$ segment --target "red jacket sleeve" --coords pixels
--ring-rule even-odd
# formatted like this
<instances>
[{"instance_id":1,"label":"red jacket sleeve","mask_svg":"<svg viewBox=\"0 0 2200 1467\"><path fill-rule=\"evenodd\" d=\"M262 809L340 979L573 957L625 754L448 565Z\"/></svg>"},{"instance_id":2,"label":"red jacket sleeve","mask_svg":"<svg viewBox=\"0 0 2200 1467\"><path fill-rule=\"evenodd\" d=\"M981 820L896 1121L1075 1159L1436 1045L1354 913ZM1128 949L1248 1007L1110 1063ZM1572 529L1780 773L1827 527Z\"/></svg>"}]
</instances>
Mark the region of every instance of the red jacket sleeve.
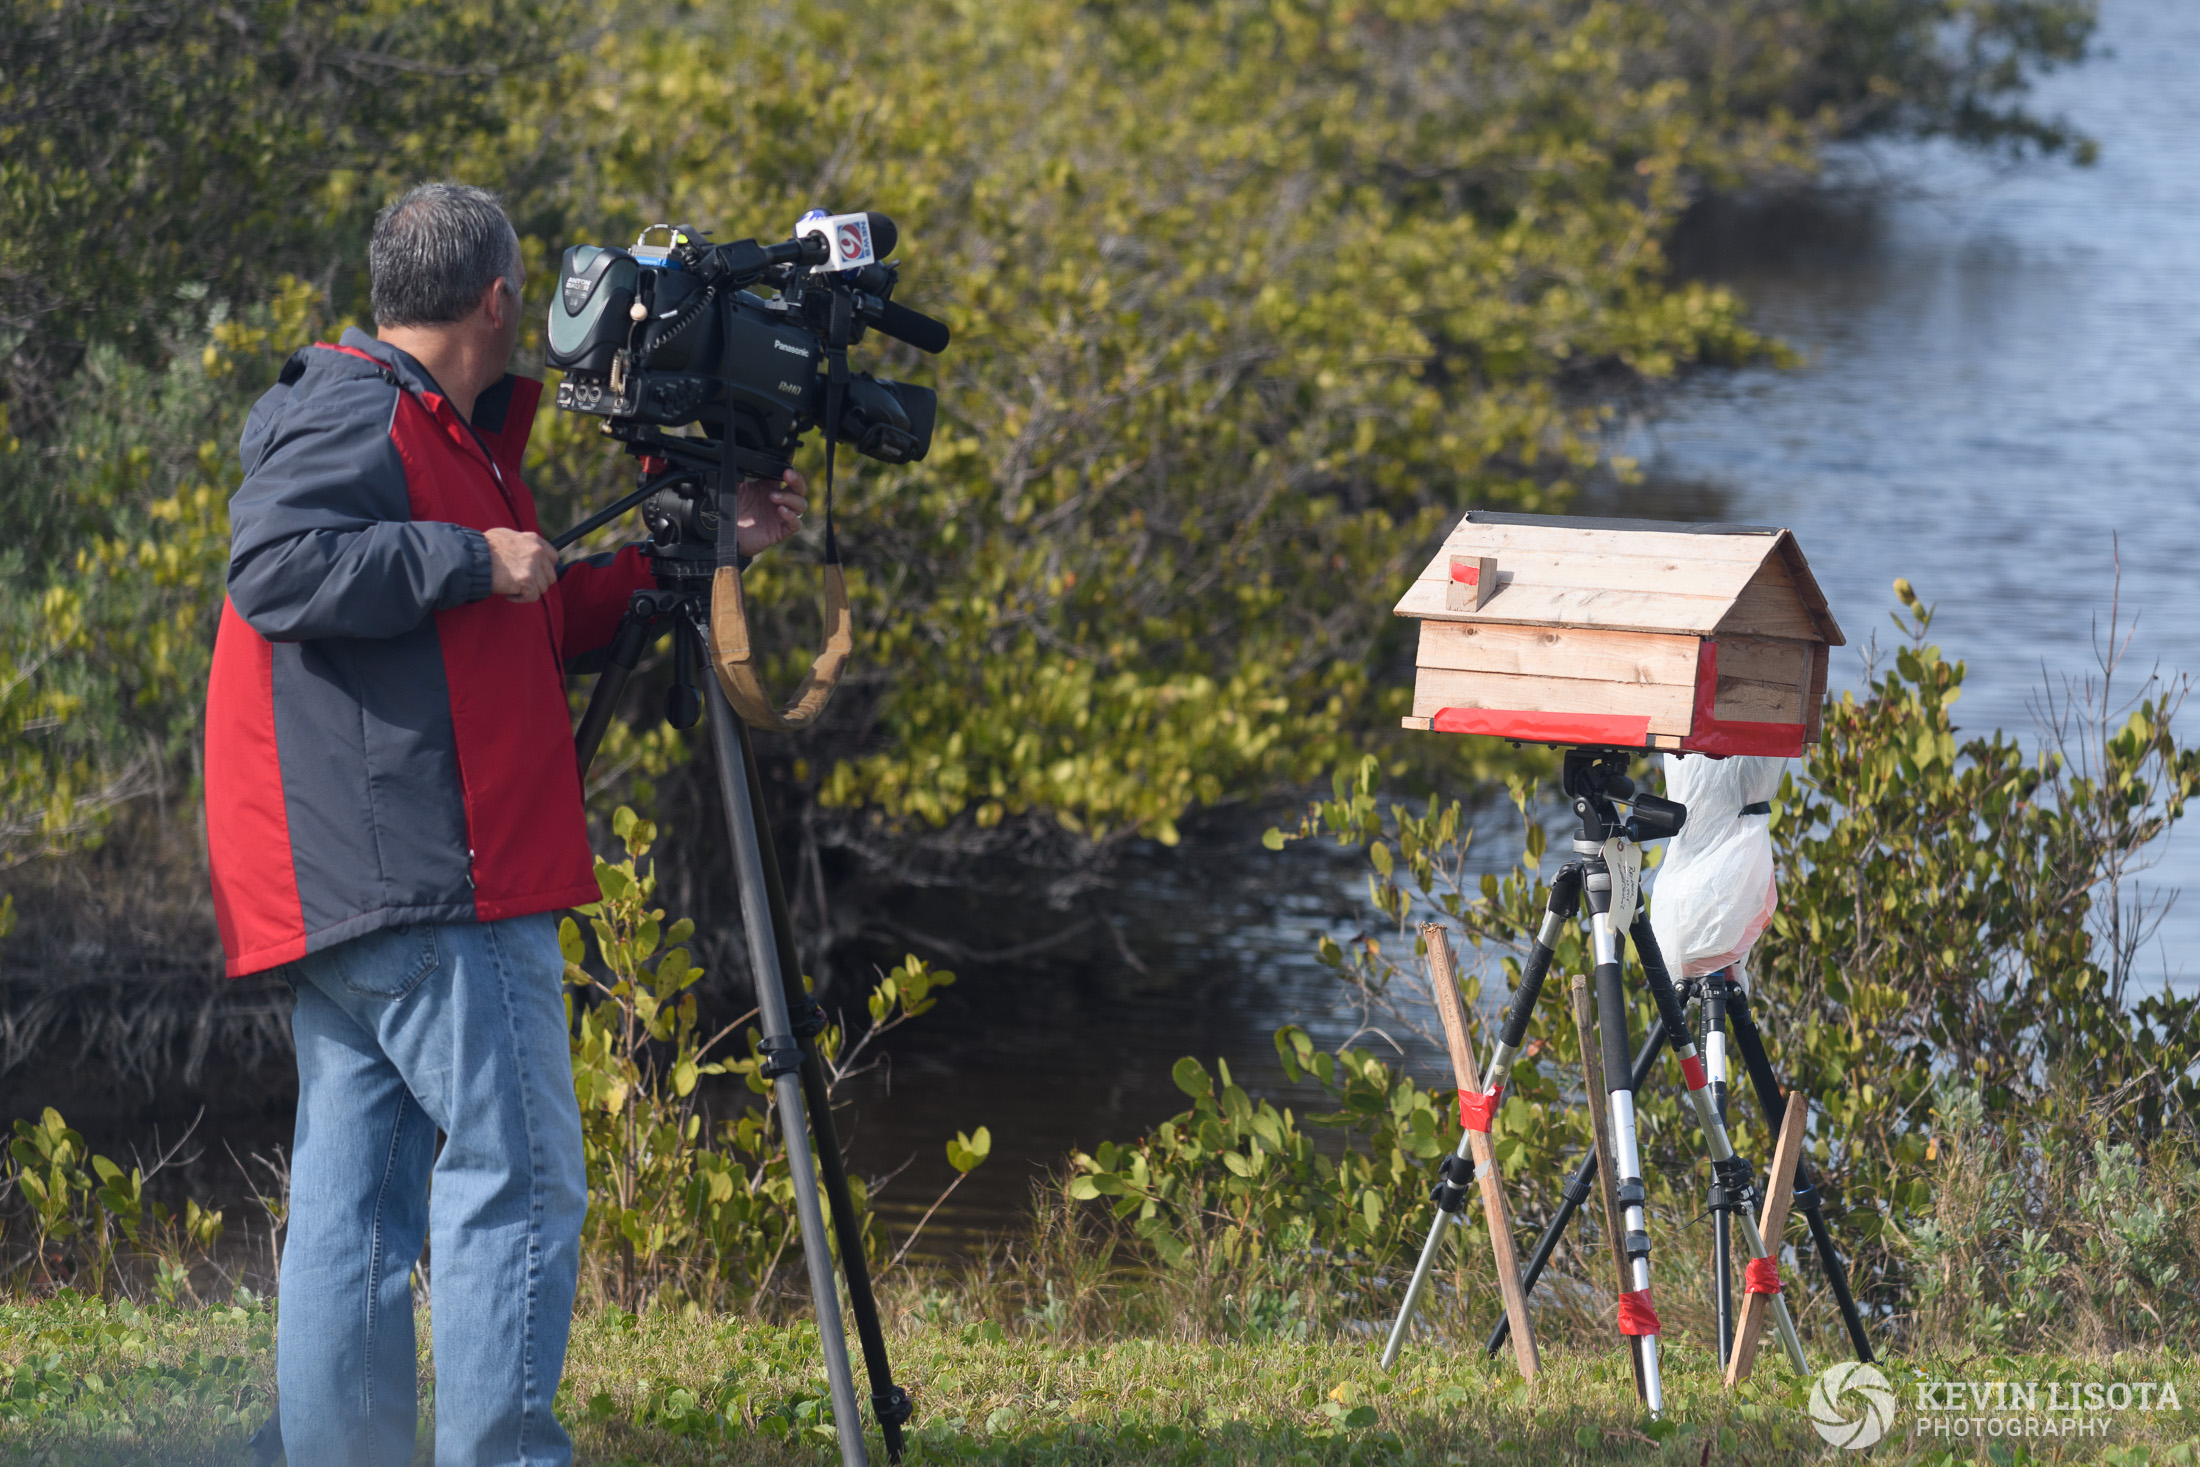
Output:
<instances>
[{"instance_id":1,"label":"red jacket sleeve","mask_svg":"<svg viewBox=\"0 0 2200 1467\"><path fill-rule=\"evenodd\" d=\"M630 546L613 553L565 563L553 593L559 598L562 628L561 651L567 661L609 645L628 604L631 593L655 584L648 565L637 547Z\"/></svg>"}]
</instances>

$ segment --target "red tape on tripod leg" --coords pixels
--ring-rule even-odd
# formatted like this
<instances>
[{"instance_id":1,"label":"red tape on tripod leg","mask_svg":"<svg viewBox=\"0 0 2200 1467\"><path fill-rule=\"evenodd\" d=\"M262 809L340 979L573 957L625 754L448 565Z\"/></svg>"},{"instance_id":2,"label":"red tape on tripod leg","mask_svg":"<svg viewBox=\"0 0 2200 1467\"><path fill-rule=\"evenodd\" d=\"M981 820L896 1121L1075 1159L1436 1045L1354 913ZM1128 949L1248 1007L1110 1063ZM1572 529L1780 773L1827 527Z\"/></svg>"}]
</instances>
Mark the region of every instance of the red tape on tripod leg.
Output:
<instances>
[{"instance_id":1,"label":"red tape on tripod leg","mask_svg":"<svg viewBox=\"0 0 2200 1467\"><path fill-rule=\"evenodd\" d=\"M1646 1289L1623 1293L1618 1296L1618 1323L1621 1334L1632 1336L1658 1336L1661 1332L1661 1324L1652 1304L1650 1290Z\"/></svg>"},{"instance_id":2,"label":"red tape on tripod leg","mask_svg":"<svg viewBox=\"0 0 2200 1467\"><path fill-rule=\"evenodd\" d=\"M1776 1295L1782 1292L1782 1287L1777 1260L1771 1257L1749 1259L1745 1268L1745 1289L1747 1293Z\"/></svg>"},{"instance_id":3,"label":"red tape on tripod leg","mask_svg":"<svg viewBox=\"0 0 2200 1467\"><path fill-rule=\"evenodd\" d=\"M1461 1121L1465 1129L1486 1134L1490 1131L1502 1092L1496 1091L1484 1094L1461 1091L1459 1098Z\"/></svg>"}]
</instances>

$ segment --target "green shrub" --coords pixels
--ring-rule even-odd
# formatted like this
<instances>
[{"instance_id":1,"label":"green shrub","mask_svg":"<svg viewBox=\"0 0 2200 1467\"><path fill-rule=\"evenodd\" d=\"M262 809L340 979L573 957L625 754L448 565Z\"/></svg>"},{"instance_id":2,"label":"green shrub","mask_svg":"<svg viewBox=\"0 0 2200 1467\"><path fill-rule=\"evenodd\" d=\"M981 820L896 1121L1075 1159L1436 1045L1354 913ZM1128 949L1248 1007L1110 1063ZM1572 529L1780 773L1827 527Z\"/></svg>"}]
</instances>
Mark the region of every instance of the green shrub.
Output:
<instances>
[{"instance_id":1,"label":"green shrub","mask_svg":"<svg viewBox=\"0 0 2200 1467\"><path fill-rule=\"evenodd\" d=\"M1448 1148L1433 1095L1362 1050L1319 1053L1303 1030L1286 1026L1274 1040L1289 1077L1311 1076L1337 1110L1308 1117L1309 1124L1338 1131L1342 1146L1319 1147L1290 1109L1254 1101L1218 1061L1219 1081L1191 1057L1178 1060L1172 1076L1194 1105L1129 1146L1105 1141L1091 1154L1072 1152L1065 1194L1074 1201L1106 1200L1109 1209L1174 1277L1171 1284L1242 1316L1254 1300L1287 1300L1301 1317L1318 1303L1356 1302L1425 1225L1414 1202L1424 1166Z\"/></svg>"},{"instance_id":2,"label":"green shrub","mask_svg":"<svg viewBox=\"0 0 2200 1467\"><path fill-rule=\"evenodd\" d=\"M48 1106L37 1121L17 1119L0 1183L11 1183L17 1207L0 1202L0 1244L28 1244L21 1255L0 1261L0 1286L46 1290L70 1288L82 1295L128 1295L150 1275L151 1294L167 1305L199 1297L192 1280L193 1269L205 1267L224 1230L222 1214L188 1198L181 1213L145 1196L146 1171L137 1165L127 1169L90 1149L57 1111Z\"/></svg>"},{"instance_id":3,"label":"green shrub","mask_svg":"<svg viewBox=\"0 0 2200 1467\"><path fill-rule=\"evenodd\" d=\"M657 878L643 861L656 838L656 826L622 805L612 821L626 857L595 863L602 900L576 909L589 922L598 967L591 971L580 924L570 917L561 921L575 1085L581 1108L590 1200L582 1243L586 1278L598 1299L628 1308L751 1307L766 1304L790 1271L799 1285L800 1242L786 1142L774 1107L721 1097L717 1120L705 1115L703 1083L712 1076L738 1076L749 1096L769 1096L752 1012L713 1030L701 1024L694 987L703 975L685 947L694 925L652 906ZM817 1040L835 1084L878 1039L931 1009L954 976L911 957L875 984L867 1000L871 1025L844 1055L844 1029L830 1023ZM974 1136L959 1134L945 1149L959 1180L985 1160L991 1140L982 1126ZM849 1185L873 1262L883 1259L884 1242L868 1214L865 1183L851 1175ZM736 1038L745 1041L738 1056L724 1050Z\"/></svg>"}]
</instances>

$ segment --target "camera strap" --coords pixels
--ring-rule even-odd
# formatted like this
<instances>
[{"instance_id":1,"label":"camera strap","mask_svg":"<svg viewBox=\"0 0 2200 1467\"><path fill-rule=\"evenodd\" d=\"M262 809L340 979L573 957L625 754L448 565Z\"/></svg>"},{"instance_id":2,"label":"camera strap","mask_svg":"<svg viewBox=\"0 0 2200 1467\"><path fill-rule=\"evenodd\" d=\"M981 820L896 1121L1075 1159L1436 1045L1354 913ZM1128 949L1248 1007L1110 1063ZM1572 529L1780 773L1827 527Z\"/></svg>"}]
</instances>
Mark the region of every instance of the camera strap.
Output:
<instances>
[{"instance_id":1,"label":"camera strap","mask_svg":"<svg viewBox=\"0 0 2200 1467\"><path fill-rule=\"evenodd\" d=\"M721 507L718 529L718 565L714 574L710 610L711 658L719 684L736 712L752 727L774 731L793 731L814 724L830 700L853 654L852 620L833 518L834 447L847 374L845 346L828 352L831 368L827 392L824 580L826 643L785 708L776 705L763 685L747 617L738 550L738 512L731 506ZM729 430L722 439L720 485L740 483L733 435Z\"/></svg>"}]
</instances>

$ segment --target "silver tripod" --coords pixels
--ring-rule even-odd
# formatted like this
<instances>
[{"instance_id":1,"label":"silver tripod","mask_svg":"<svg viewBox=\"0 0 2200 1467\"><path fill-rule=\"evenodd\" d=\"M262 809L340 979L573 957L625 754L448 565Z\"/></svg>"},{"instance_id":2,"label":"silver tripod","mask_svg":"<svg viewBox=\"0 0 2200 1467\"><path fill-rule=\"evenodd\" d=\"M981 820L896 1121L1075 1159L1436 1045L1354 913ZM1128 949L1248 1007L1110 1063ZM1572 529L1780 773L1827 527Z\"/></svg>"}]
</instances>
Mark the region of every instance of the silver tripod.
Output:
<instances>
[{"instance_id":1,"label":"silver tripod","mask_svg":"<svg viewBox=\"0 0 2200 1467\"><path fill-rule=\"evenodd\" d=\"M1738 1218L1752 1259L1769 1255L1746 1200L1755 1189L1749 1167L1735 1153L1640 899L1641 842L1677 835L1687 814L1679 803L1636 793L1625 772L1635 753L1621 749L1572 749L1565 756L1563 780L1579 825L1573 845L1576 859L1555 876L1544 918L1509 1006L1486 1073L1487 1094L1461 1106L1485 1127L1525 1041L1526 1029L1565 924L1576 920L1584 896L1589 909L1594 976L1615 1174L1632 1289L1620 1299L1621 1330L1635 1340L1646 1406L1656 1416L1664 1407L1658 1360L1658 1322L1650 1303L1650 1259L1619 933L1614 914L1625 914L1665 1033L1681 1063L1692 1105L1722 1184L1745 1199ZM1454 1159L1448 1159L1434 1199L1439 1209L1382 1357L1386 1368L1396 1360L1454 1208L1446 1208L1446 1183L1459 1188L1473 1174L1464 1133ZM1799 1375L1808 1373L1807 1361L1784 1298L1773 1295L1774 1322L1791 1363ZM1614 802L1630 804L1623 820Z\"/></svg>"}]
</instances>

